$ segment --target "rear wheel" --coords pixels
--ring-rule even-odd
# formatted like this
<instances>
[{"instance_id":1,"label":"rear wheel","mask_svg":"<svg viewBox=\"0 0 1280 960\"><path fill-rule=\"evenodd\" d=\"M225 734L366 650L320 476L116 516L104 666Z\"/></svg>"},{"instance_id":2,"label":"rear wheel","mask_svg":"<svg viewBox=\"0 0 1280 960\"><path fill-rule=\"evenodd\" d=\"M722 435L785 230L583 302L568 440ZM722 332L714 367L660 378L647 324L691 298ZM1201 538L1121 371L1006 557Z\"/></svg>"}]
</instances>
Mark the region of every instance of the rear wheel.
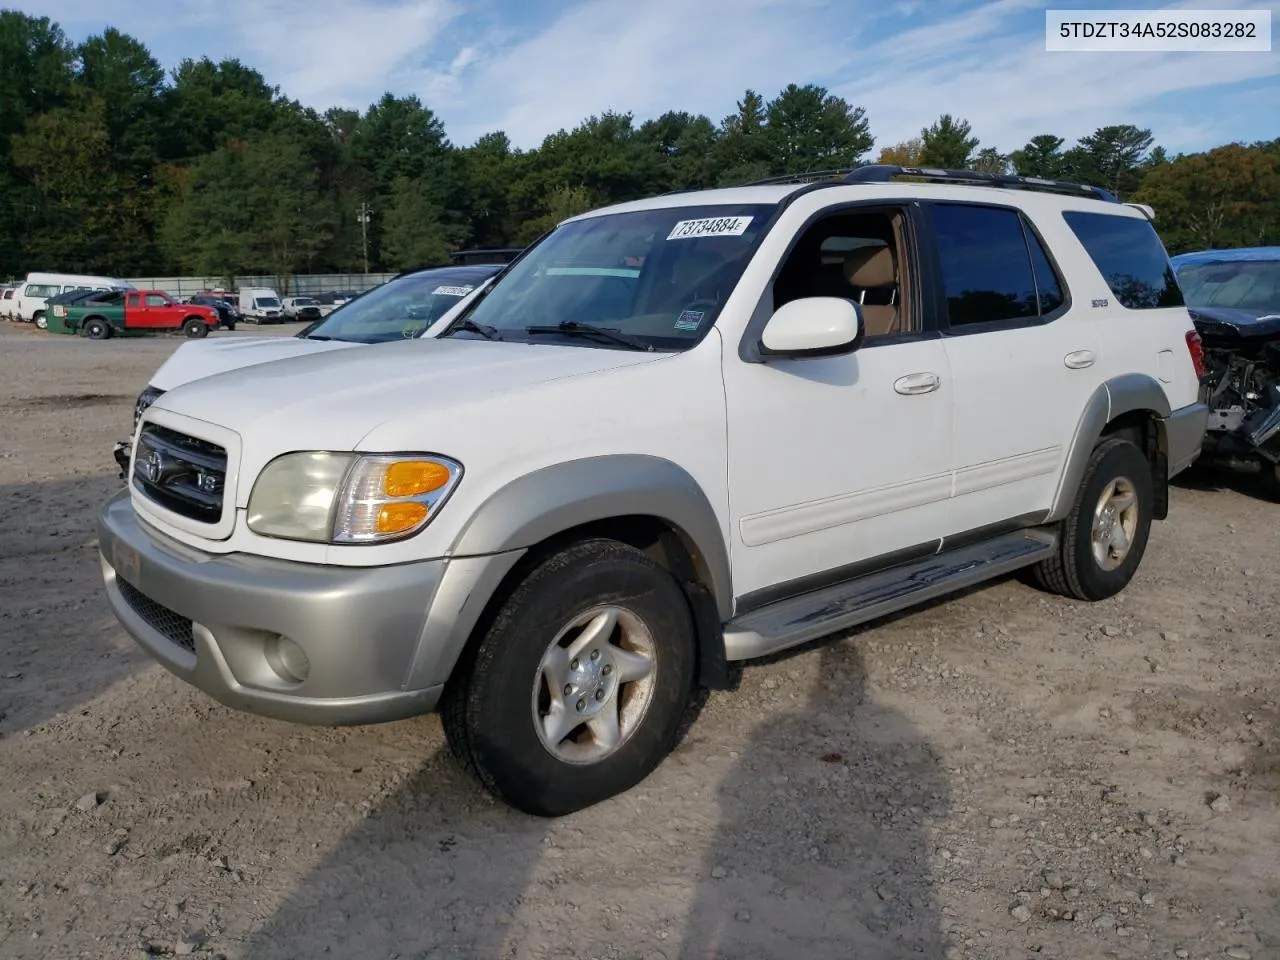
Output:
<instances>
[{"instance_id":1,"label":"rear wheel","mask_svg":"<svg viewBox=\"0 0 1280 960\"><path fill-rule=\"evenodd\" d=\"M595 539L570 546L537 564L507 597L478 644L457 667L444 700L444 726L453 752L487 789L521 811L538 816L559 816L585 808L629 789L647 777L671 750L694 686L695 630L684 594L668 572L641 551L616 541Z\"/></svg>"},{"instance_id":2,"label":"rear wheel","mask_svg":"<svg viewBox=\"0 0 1280 960\"><path fill-rule=\"evenodd\" d=\"M1112 437L1102 440L1091 454L1071 513L1060 523L1057 553L1033 568L1034 577L1044 589L1080 600L1099 601L1118 594L1131 581L1144 554L1149 535L1154 499L1152 466L1142 452L1130 441Z\"/></svg>"},{"instance_id":3,"label":"rear wheel","mask_svg":"<svg viewBox=\"0 0 1280 960\"><path fill-rule=\"evenodd\" d=\"M189 338L202 338L208 335L208 324L202 319L193 317L185 320L182 326L182 331L185 336Z\"/></svg>"},{"instance_id":4,"label":"rear wheel","mask_svg":"<svg viewBox=\"0 0 1280 960\"><path fill-rule=\"evenodd\" d=\"M83 327L83 333L86 338L93 340L103 340L109 338L111 331L109 325L100 319L93 318L86 321Z\"/></svg>"}]
</instances>

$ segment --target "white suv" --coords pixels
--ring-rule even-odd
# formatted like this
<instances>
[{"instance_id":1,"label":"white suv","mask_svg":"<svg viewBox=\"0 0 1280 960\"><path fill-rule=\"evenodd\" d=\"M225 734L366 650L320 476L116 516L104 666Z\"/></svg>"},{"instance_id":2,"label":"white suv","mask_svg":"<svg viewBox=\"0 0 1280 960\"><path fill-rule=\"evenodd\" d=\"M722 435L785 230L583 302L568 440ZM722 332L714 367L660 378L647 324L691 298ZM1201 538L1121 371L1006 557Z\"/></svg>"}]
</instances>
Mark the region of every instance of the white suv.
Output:
<instances>
[{"instance_id":1,"label":"white suv","mask_svg":"<svg viewBox=\"0 0 1280 960\"><path fill-rule=\"evenodd\" d=\"M773 653L1023 567L1048 589L1089 602L1116 595L1136 573L1152 521L1168 515L1168 479L1196 459L1205 428L1199 342L1149 213L1082 185L875 165L841 175L663 196L595 211L562 223L428 337L276 361L202 378L164 393L145 411L133 436L128 487L102 509L99 541L108 598L123 626L168 669L229 706L288 720L326 724L376 723L440 708L454 753L495 794L530 814L562 815L631 788L667 755L694 686L731 687L732 663Z\"/></svg>"}]
</instances>

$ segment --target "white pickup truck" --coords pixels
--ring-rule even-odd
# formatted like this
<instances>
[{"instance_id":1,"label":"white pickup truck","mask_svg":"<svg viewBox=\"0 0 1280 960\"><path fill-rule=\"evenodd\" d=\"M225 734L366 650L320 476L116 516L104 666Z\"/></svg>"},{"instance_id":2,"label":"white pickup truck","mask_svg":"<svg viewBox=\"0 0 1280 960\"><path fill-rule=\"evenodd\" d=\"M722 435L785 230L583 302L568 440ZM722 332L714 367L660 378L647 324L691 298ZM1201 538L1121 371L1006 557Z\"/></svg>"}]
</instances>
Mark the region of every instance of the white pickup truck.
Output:
<instances>
[{"instance_id":1,"label":"white pickup truck","mask_svg":"<svg viewBox=\"0 0 1280 960\"><path fill-rule=\"evenodd\" d=\"M226 705L278 718L318 724L370 724L439 709L455 755L494 794L532 815L562 815L630 789L668 754L693 688L731 686L731 663L764 656L1024 567L1047 589L1087 602L1113 596L1131 581L1146 550L1151 522L1168 516L1168 480L1197 458L1205 428L1199 341L1148 212L1082 185L873 165L846 174L658 197L594 211L562 223L426 337L284 359L202 378L170 390L144 410L132 441L128 487L103 506L98 530L107 597L128 633L172 672Z\"/></svg>"}]
</instances>

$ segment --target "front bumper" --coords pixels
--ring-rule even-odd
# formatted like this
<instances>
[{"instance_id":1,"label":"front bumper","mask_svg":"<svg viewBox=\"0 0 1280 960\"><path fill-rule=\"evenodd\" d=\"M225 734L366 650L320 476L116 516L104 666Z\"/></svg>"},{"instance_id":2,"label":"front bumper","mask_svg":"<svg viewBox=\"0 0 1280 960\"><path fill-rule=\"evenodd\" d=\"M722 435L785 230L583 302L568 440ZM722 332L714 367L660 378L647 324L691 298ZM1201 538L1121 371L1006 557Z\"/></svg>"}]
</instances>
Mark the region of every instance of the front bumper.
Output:
<instances>
[{"instance_id":1,"label":"front bumper","mask_svg":"<svg viewBox=\"0 0 1280 960\"><path fill-rule=\"evenodd\" d=\"M1208 407L1203 403L1193 403L1175 410L1163 421L1166 451L1170 478L1191 466L1202 451L1209 413Z\"/></svg>"},{"instance_id":2,"label":"front bumper","mask_svg":"<svg viewBox=\"0 0 1280 960\"><path fill-rule=\"evenodd\" d=\"M242 554L208 555L165 537L138 521L126 489L107 502L99 516L99 550L108 601L119 622L148 653L173 673L229 707L292 722L339 725L383 722L432 711L483 605L520 553L447 561L442 559L382 567L335 567L278 560ZM288 637L304 650L311 669L300 682L277 670L279 656L274 645L278 636Z\"/></svg>"}]
</instances>

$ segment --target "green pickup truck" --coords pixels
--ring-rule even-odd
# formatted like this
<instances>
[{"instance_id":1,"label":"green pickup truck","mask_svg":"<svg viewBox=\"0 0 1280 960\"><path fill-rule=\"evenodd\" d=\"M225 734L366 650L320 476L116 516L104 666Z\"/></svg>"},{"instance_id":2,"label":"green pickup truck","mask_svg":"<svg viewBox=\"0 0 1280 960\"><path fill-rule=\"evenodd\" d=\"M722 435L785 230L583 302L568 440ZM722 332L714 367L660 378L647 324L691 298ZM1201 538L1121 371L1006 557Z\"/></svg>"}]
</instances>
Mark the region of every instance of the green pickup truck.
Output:
<instances>
[{"instance_id":1,"label":"green pickup truck","mask_svg":"<svg viewBox=\"0 0 1280 960\"><path fill-rule=\"evenodd\" d=\"M202 338L219 325L219 315L215 308L198 304L180 304L160 290L110 290L71 302L54 305L51 321L72 334L82 334L90 339L101 340L118 334L180 331L189 338Z\"/></svg>"}]
</instances>

